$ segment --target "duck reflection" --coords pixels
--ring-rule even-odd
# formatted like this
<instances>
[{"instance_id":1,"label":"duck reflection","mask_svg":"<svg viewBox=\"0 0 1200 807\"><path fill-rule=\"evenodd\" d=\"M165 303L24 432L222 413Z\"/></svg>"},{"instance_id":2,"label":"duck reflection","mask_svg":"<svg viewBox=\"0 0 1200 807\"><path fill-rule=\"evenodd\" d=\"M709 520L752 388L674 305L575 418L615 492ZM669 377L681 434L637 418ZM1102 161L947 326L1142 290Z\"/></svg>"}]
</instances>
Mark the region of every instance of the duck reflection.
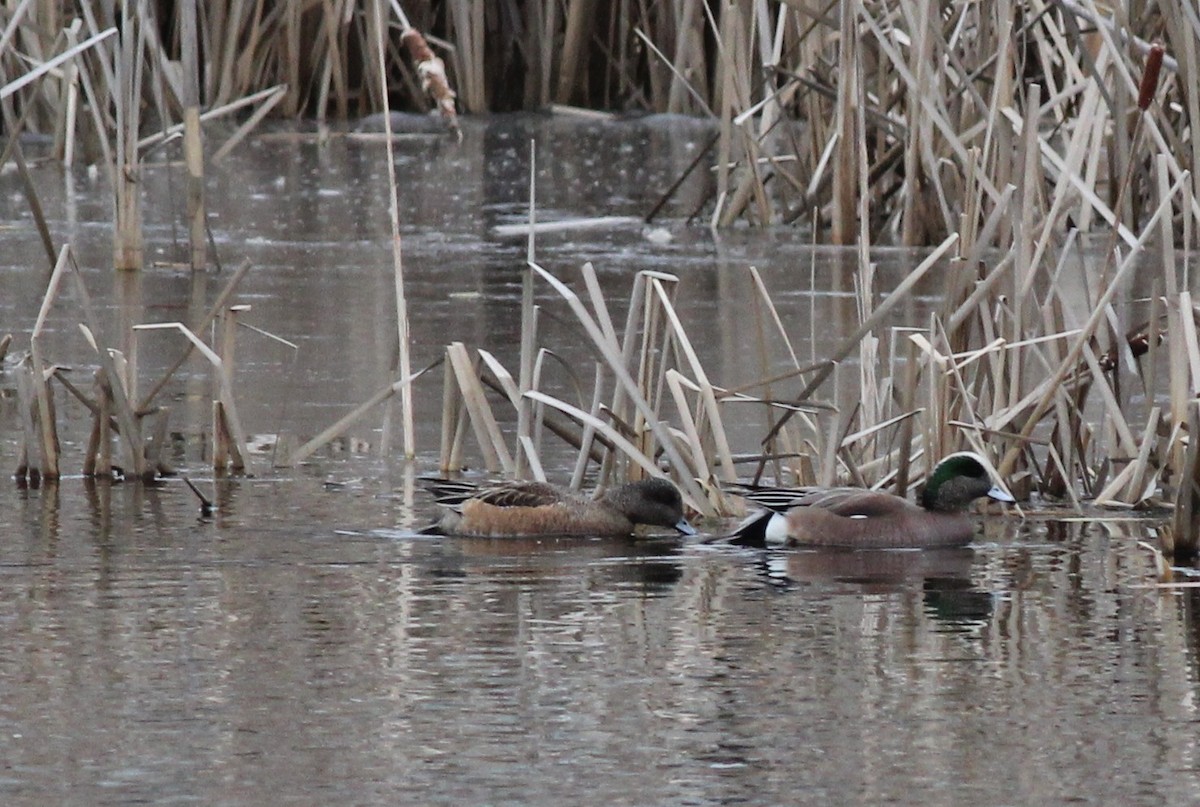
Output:
<instances>
[{"instance_id":1,"label":"duck reflection","mask_svg":"<svg viewBox=\"0 0 1200 807\"><path fill-rule=\"evenodd\" d=\"M976 552L968 547L935 550L829 550L767 551L760 555L760 573L768 584L777 589L789 589L804 586L816 586L863 594L886 594L921 587L926 608L931 616L950 623L972 623L987 620L992 612L992 594L974 587L970 575Z\"/></svg>"},{"instance_id":2,"label":"duck reflection","mask_svg":"<svg viewBox=\"0 0 1200 807\"><path fill-rule=\"evenodd\" d=\"M440 562L429 567L428 572L432 577L447 578L471 577L482 574L494 578L528 582L540 579L553 581L584 565L590 583L604 583L636 588L644 594L661 594L675 585L683 576L678 556L679 542L673 539L643 538L618 539L579 537L482 538L462 537L443 542Z\"/></svg>"}]
</instances>

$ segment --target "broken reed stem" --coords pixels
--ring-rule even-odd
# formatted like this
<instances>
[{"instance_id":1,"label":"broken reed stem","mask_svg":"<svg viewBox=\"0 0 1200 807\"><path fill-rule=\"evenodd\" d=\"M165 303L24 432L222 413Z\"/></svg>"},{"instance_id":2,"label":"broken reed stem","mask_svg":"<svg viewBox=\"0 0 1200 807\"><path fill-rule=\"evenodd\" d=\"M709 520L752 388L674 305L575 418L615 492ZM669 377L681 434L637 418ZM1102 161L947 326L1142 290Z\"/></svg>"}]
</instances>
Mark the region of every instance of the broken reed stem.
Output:
<instances>
[{"instance_id":1,"label":"broken reed stem","mask_svg":"<svg viewBox=\"0 0 1200 807\"><path fill-rule=\"evenodd\" d=\"M298 465L322 447L342 434L352 425L377 406L395 395L418 378L441 363L442 359L438 360L407 378L389 384L344 416L292 452L290 456L280 461L280 465ZM447 466L442 471L450 470Z\"/></svg>"},{"instance_id":2,"label":"broken reed stem","mask_svg":"<svg viewBox=\"0 0 1200 807\"><path fill-rule=\"evenodd\" d=\"M41 337L49 311L57 295L63 276L69 269L70 249L64 245L56 262L33 329L30 336L31 354L31 365L34 391L38 414L42 467L42 475L46 478L55 479L59 477L59 447L53 407L45 363L41 347Z\"/></svg>"}]
</instances>

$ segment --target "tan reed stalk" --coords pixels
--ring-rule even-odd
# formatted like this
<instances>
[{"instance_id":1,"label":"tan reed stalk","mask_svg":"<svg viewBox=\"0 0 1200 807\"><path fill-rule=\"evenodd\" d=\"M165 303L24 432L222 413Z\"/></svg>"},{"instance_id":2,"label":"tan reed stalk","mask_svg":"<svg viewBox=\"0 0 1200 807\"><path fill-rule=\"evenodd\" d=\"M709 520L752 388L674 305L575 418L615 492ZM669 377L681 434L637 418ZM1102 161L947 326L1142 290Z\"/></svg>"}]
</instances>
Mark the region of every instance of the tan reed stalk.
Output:
<instances>
[{"instance_id":1,"label":"tan reed stalk","mask_svg":"<svg viewBox=\"0 0 1200 807\"><path fill-rule=\"evenodd\" d=\"M1020 433L1022 440L1028 438L1051 404L1060 384L1074 369L1084 347L1104 318L1106 309L1125 277L1132 268L1135 259L1161 218L1171 208L1171 201L1187 179L1186 173L1172 185L1169 194L1158 206L1129 255L1122 263L1096 304L1093 312L1074 341L1064 360L1051 378L1044 382L1026 399L1033 398L1036 402ZM1006 476L1012 469L1021 447L1013 446L999 466L1001 476ZM988 424L995 428L1002 428L1004 424Z\"/></svg>"},{"instance_id":2,"label":"tan reed stalk","mask_svg":"<svg viewBox=\"0 0 1200 807\"><path fill-rule=\"evenodd\" d=\"M455 342L446 347L446 359L453 370L455 382L461 395L485 463L487 471L511 474L514 464L497 422L480 384L478 371L470 358L464 345L460 342Z\"/></svg>"},{"instance_id":3,"label":"tan reed stalk","mask_svg":"<svg viewBox=\"0 0 1200 807\"><path fill-rule=\"evenodd\" d=\"M286 87L281 85L270 89L261 104L248 116L213 154L212 161L218 163L249 134L252 130L256 128L286 95ZM243 99L233 105L223 108L222 112L227 111L236 106L244 106L247 99ZM250 97L256 98L264 96L260 93ZM206 118L202 114L198 120L202 121Z\"/></svg>"},{"instance_id":4,"label":"tan reed stalk","mask_svg":"<svg viewBox=\"0 0 1200 807\"><path fill-rule=\"evenodd\" d=\"M93 424L86 452L82 471L85 477L99 476L105 478L111 477L112 468L111 457L111 437L110 420L112 412L112 395L103 371L98 369L94 375L94 388L97 405L97 409L93 416Z\"/></svg>"},{"instance_id":5,"label":"tan reed stalk","mask_svg":"<svg viewBox=\"0 0 1200 807\"><path fill-rule=\"evenodd\" d=\"M595 319L572 290L536 263L530 267L549 284L567 303L592 342L616 377L618 392L632 403L635 412L642 418L659 443L672 467L681 469L687 467L675 443L628 369L631 356L631 332L634 313L640 306L631 305L623 349L619 348L608 339ZM694 479L686 477L677 480L685 494L697 502L704 499L703 492ZM634 301L640 303L645 293L639 296L636 281ZM582 423L587 423L588 413L579 411L586 418L580 418L570 411ZM613 411L616 415L619 407L613 406ZM650 273L638 273L640 278Z\"/></svg>"},{"instance_id":6,"label":"tan reed stalk","mask_svg":"<svg viewBox=\"0 0 1200 807\"><path fill-rule=\"evenodd\" d=\"M873 312L850 337L842 341L838 349L829 357L796 397L797 402L803 402L829 378L837 364L850 354L857 346L862 337L873 330L892 310L897 304L906 299L913 288L933 266L937 264L958 240L957 234L951 234L914 269ZM764 439L764 446L790 417L786 413Z\"/></svg>"},{"instance_id":7,"label":"tan reed stalk","mask_svg":"<svg viewBox=\"0 0 1200 807\"><path fill-rule=\"evenodd\" d=\"M183 151L187 174L187 212L191 267L195 272L205 268L207 242L204 191L204 168L203 135L200 122L198 34L197 25L196 0L184 0L180 5L180 37L183 72L182 102L184 109L184 132Z\"/></svg>"},{"instance_id":8,"label":"tan reed stalk","mask_svg":"<svg viewBox=\"0 0 1200 807\"><path fill-rule=\"evenodd\" d=\"M439 471L444 474L453 470L459 466L461 442L458 437L462 430L460 425L463 416L462 397L456 393L454 378L454 368L447 361L444 366L442 390L442 413L440 437Z\"/></svg>"},{"instance_id":9,"label":"tan reed stalk","mask_svg":"<svg viewBox=\"0 0 1200 807\"><path fill-rule=\"evenodd\" d=\"M19 415L22 429L22 437L15 476L19 482L40 483L41 469L44 463L34 458L42 448L41 431L38 421L38 407L35 390L36 373L32 367L32 362L27 358L18 368L17 375Z\"/></svg>"},{"instance_id":10,"label":"tan reed stalk","mask_svg":"<svg viewBox=\"0 0 1200 807\"><path fill-rule=\"evenodd\" d=\"M42 477L49 479L58 479L60 475L59 460L59 444L55 416L45 361L42 351L41 338L50 309L56 299L63 276L69 269L69 248L64 246L54 267L30 337L31 354L30 361L34 397L37 407Z\"/></svg>"},{"instance_id":11,"label":"tan reed stalk","mask_svg":"<svg viewBox=\"0 0 1200 807\"><path fill-rule=\"evenodd\" d=\"M136 144L140 123L144 46L143 26L135 26L129 3L121 6L122 29L128 33L120 42L114 59L115 69L114 99L116 108L117 147L116 154L113 254L114 269L137 271L143 267L143 236L140 174L141 166Z\"/></svg>"},{"instance_id":12,"label":"tan reed stalk","mask_svg":"<svg viewBox=\"0 0 1200 807\"><path fill-rule=\"evenodd\" d=\"M453 24L457 46L457 83L461 92L465 110L474 113L482 113L488 110L486 71L484 52L486 35L483 4L460 0L449 0L448 11Z\"/></svg>"},{"instance_id":13,"label":"tan reed stalk","mask_svg":"<svg viewBox=\"0 0 1200 807\"><path fill-rule=\"evenodd\" d=\"M670 326L670 333L692 373L700 398L707 426L707 431L715 445L715 459L724 480L730 482L736 479L731 453L713 387L694 349L663 285L664 277L649 277L649 283L656 296Z\"/></svg>"},{"instance_id":14,"label":"tan reed stalk","mask_svg":"<svg viewBox=\"0 0 1200 807\"><path fill-rule=\"evenodd\" d=\"M529 157L530 163L528 187L529 232L527 238L526 265L522 270L521 333L520 349L519 386L514 404L518 414L517 431L518 445L526 448L532 432L530 404L523 396L523 392L532 388L534 353L538 325L534 300L534 281L533 272L529 267L536 259L536 145L532 139L529 145ZM524 475L527 462L535 461L535 456L523 450L516 453L516 474L520 477Z\"/></svg>"},{"instance_id":15,"label":"tan reed stalk","mask_svg":"<svg viewBox=\"0 0 1200 807\"><path fill-rule=\"evenodd\" d=\"M860 104L857 32L860 0L847 0L841 3L840 16L840 36L838 54L838 85L834 135L837 139L833 161L833 208L830 238L833 244L850 244L856 235L854 224L856 213L855 195L857 188L855 159L857 155L856 139L863 134L857 131L855 106Z\"/></svg>"},{"instance_id":16,"label":"tan reed stalk","mask_svg":"<svg viewBox=\"0 0 1200 807\"><path fill-rule=\"evenodd\" d=\"M124 385L120 381L124 376L118 373L112 350L100 347L94 335L100 332L90 297L80 271L71 254L70 259L76 294L84 315L86 325L79 326L96 355L105 378L113 382L109 387L116 416L127 455L127 467L132 470L133 479L146 480L146 473L144 451L142 446L140 425L130 404Z\"/></svg>"},{"instance_id":17,"label":"tan reed stalk","mask_svg":"<svg viewBox=\"0 0 1200 807\"><path fill-rule=\"evenodd\" d=\"M389 398L397 394L407 385L442 363L443 359L440 358L432 364L418 371L408 378L390 383L348 413L292 452L290 456L279 461L277 465L298 465L322 447L346 432L349 427L360 420L369 412ZM458 411L453 396L448 396L451 406L443 408L444 414L452 412L456 415ZM453 466L447 452L442 472L450 470ZM447 366L447 373L452 374L452 370ZM443 445L449 445L444 438Z\"/></svg>"},{"instance_id":18,"label":"tan reed stalk","mask_svg":"<svg viewBox=\"0 0 1200 807\"><path fill-rule=\"evenodd\" d=\"M213 367L216 392L214 403L214 438L221 450L214 450L214 469L221 470L228 461L234 470L252 472L251 465L245 451L248 441L237 411L232 385L233 333L236 326L236 310L242 306L233 306L226 315L222 350L228 354L224 357L217 354L187 326L179 322L146 323L133 326L133 331L174 330L182 334ZM145 461L144 452L139 450L139 460L142 465ZM113 385L114 394L120 389L120 385ZM125 422L120 423L123 434L126 429ZM120 403L118 399L118 413L120 413Z\"/></svg>"},{"instance_id":19,"label":"tan reed stalk","mask_svg":"<svg viewBox=\"0 0 1200 807\"><path fill-rule=\"evenodd\" d=\"M386 80L387 74L385 58L384 38L387 30L382 0L376 0L372 5L376 36L376 53L384 110L389 202L388 208L391 227L395 295L396 299L398 359L397 374L400 380L405 382L401 390L401 413L403 426L404 456L409 459L415 458L415 421L412 390L407 380L412 377L408 315L404 279L398 204L398 193L394 155L393 136ZM385 445L380 448L386 452L389 447Z\"/></svg>"},{"instance_id":20,"label":"tan reed stalk","mask_svg":"<svg viewBox=\"0 0 1200 807\"><path fill-rule=\"evenodd\" d=\"M23 155L23 151L18 141L19 133L15 133L10 140L11 153L15 161L22 180L23 188L29 208L48 258L50 266L55 266L57 261L55 256L56 250L33 179Z\"/></svg>"},{"instance_id":21,"label":"tan reed stalk","mask_svg":"<svg viewBox=\"0 0 1200 807\"><path fill-rule=\"evenodd\" d=\"M596 0L567 0L562 52L558 65L558 82L554 100L559 103L570 103L576 89L579 72L586 62L584 55L587 42L593 34L592 24L595 19Z\"/></svg>"},{"instance_id":22,"label":"tan reed stalk","mask_svg":"<svg viewBox=\"0 0 1200 807\"><path fill-rule=\"evenodd\" d=\"M286 85L277 85L238 99L230 103L209 109L199 115L199 122L204 123L229 115L256 104L260 105L235 132L217 153L224 157L231 147L244 138L246 132L264 118L279 102L286 89ZM172 125L160 131L148 135L137 141L139 151L144 151L157 144L184 133L184 123Z\"/></svg>"}]
</instances>

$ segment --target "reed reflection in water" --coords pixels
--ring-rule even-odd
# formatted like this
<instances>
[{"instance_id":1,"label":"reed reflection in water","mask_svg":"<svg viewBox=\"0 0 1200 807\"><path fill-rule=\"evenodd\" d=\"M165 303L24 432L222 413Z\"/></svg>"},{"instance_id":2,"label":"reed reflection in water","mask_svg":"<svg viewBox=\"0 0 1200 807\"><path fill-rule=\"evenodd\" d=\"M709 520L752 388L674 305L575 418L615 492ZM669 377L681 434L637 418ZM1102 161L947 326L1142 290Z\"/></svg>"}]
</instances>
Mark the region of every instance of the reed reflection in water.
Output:
<instances>
[{"instance_id":1,"label":"reed reflection in water","mask_svg":"<svg viewBox=\"0 0 1200 807\"><path fill-rule=\"evenodd\" d=\"M397 505L379 481L330 491L320 480L232 481L220 519L198 521L183 487L99 489L89 498L76 480L30 492L0 487L0 526L12 539L0 547L0 656L6 804L198 800L207 803L309 803L334 799L356 803L716 803L731 800L777 803L1046 803L1070 798L1110 803L1190 803L1198 796L1193 735L1197 659L1194 593L1137 588L1152 575L1149 558L1133 545L1144 524L994 523L974 548L948 553L759 552L665 541L541 540L430 540L368 525L387 523Z\"/></svg>"}]
</instances>

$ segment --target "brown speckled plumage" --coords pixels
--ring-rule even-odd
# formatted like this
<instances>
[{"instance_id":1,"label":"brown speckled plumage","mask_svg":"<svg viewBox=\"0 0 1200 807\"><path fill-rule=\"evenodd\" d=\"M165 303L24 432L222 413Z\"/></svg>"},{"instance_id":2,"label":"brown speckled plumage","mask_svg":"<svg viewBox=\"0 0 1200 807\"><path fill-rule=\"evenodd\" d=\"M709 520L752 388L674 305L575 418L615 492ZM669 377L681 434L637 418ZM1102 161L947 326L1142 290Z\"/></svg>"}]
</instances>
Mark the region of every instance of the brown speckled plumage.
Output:
<instances>
[{"instance_id":1,"label":"brown speckled plumage","mask_svg":"<svg viewBox=\"0 0 1200 807\"><path fill-rule=\"evenodd\" d=\"M482 487L450 480L430 479L424 481L445 511L429 531L449 535L496 537L543 535L577 536L581 535L614 536L631 535L638 524L672 528L684 534L695 533L684 518L682 500L678 490L671 482L663 479L642 480L617 487L597 498L541 482L518 481L500 482Z\"/></svg>"}]
</instances>

